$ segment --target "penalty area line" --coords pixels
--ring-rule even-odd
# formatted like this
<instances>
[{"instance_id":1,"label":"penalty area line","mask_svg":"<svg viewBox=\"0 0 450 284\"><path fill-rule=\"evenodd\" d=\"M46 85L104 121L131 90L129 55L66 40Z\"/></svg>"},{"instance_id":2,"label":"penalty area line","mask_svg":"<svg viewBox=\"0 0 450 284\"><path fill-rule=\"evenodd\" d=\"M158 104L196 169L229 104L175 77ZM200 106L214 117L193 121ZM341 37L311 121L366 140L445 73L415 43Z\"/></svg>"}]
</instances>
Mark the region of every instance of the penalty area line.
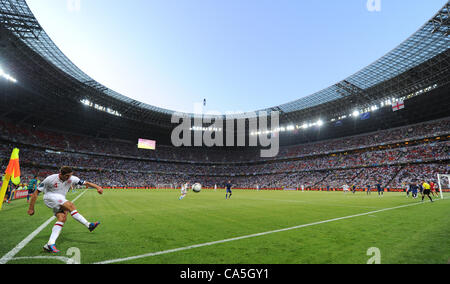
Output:
<instances>
[{"instance_id":1,"label":"penalty area line","mask_svg":"<svg viewBox=\"0 0 450 284\"><path fill-rule=\"evenodd\" d=\"M14 256L18 253L30 242L44 229L53 221L57 218L53 216L45 222L23 240L14 248L0 259L0 264L5 264L14 258ZM74 202L80 198L87 191L83 191L82 193L75 198L72 202Z\"/></svg>"},{"instance_id":2,"label":"penalty area line","mask_svg":"<svg viewBox=\"0 0 450 284\"><path fill-rule=\"evenodd\" d=\"M349 216L336 218L292 227L282 229L259 233L243 236L210 242L178 248L157 252L145 254L137 256L115 259L94 263L95 264L109 264L122 262L145 258L155 256L188 250L192 249L220 244L251 238L263 236L271 234L289 231L312 226L317 225L353 218L370 215L382 212L403 208L424 204L425 203L414 203L395 207L382 209L378 210Z\"/></svg>"}]
</instances>

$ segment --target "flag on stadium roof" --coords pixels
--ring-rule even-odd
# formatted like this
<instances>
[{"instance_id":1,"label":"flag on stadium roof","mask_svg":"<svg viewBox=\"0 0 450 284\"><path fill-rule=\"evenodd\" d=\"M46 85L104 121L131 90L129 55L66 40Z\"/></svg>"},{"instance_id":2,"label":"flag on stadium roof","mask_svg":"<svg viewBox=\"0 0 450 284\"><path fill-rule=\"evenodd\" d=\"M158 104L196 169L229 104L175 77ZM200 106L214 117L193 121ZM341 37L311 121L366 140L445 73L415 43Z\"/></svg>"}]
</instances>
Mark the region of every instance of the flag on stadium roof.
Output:
<instances>
[{"instance_id":1,"label":"flag on stadium roof","mask_svg":"<svg viewBox=\"0 0 450 284\"><path fill-rule=\"evenodd\" d=\"M400 101L402 100L398 101L392 104L392 108L394 112L398 111L405 108L405 106L404 101Z\"/></svg>"}]
</instances>

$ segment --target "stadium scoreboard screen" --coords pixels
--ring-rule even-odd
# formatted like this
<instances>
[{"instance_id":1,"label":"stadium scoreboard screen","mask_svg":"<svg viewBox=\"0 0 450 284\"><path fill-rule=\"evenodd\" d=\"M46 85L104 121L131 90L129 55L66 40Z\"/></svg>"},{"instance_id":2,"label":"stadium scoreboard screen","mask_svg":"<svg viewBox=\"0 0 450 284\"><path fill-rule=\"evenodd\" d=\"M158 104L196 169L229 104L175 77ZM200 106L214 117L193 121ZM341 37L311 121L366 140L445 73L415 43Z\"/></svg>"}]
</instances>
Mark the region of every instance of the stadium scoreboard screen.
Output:
<instances>
[{"instance_id":1,"label":"stadium scoreboard screen","mask_svg":"<svg viewBox=\"0 0 450 284\"><path fill-rule=\"evenodd\" d=\"M138 142L138 147L139 149L156 150L156 141L152 140L143 139L139 139Z\"/></svg>"}]
</instances>

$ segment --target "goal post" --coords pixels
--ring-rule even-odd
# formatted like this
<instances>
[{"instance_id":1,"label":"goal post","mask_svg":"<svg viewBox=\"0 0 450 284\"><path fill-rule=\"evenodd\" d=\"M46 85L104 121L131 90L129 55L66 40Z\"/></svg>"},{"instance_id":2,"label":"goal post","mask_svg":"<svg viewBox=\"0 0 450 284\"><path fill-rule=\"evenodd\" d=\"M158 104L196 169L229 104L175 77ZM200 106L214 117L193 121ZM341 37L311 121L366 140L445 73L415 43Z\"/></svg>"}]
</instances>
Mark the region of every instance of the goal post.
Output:
<instances>
[{"instance_id":1,"label":"goal post","mask_svg":"<svg viewBox=\"0 0 450 284\"><path fill-rule=\"evenodd\" d=\"M444 199L443 192L444 189L450 189L450 174L437 174L438 180L439 189L440 193L442 199Z\"/></svg>"},{"instance_id":2,"label":"goal post","mask_svg":"<svg viewBox=\"0 0 450 284\"><path fill-rule=\"evenodd\" d=\"M160 183L156 185L156 188L159 189L176 189L175 185L171 183Z\"/></svg>"}]
</instances>

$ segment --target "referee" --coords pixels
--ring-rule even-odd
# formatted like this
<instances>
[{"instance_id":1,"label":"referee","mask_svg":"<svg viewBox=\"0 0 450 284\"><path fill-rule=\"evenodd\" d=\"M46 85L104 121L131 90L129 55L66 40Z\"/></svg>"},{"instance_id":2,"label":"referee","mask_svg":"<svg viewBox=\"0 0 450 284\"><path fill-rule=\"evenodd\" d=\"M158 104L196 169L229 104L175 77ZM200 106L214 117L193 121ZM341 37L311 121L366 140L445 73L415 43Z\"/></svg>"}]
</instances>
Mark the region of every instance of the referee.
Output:
<instances>
[{"instance_id":1,"label":"referee","mask_svg":"<svg viewBox=\"0 0 450 284\"><path fill-rule=\"evenodd\" d=\"M422 198L422 203L424 200L426 194L430 200L433 202L431 195L430 197L431 192L431 188L430 184L425 181L424 181L422 185L423 189Z\"/></svg>"}]
</instances>

